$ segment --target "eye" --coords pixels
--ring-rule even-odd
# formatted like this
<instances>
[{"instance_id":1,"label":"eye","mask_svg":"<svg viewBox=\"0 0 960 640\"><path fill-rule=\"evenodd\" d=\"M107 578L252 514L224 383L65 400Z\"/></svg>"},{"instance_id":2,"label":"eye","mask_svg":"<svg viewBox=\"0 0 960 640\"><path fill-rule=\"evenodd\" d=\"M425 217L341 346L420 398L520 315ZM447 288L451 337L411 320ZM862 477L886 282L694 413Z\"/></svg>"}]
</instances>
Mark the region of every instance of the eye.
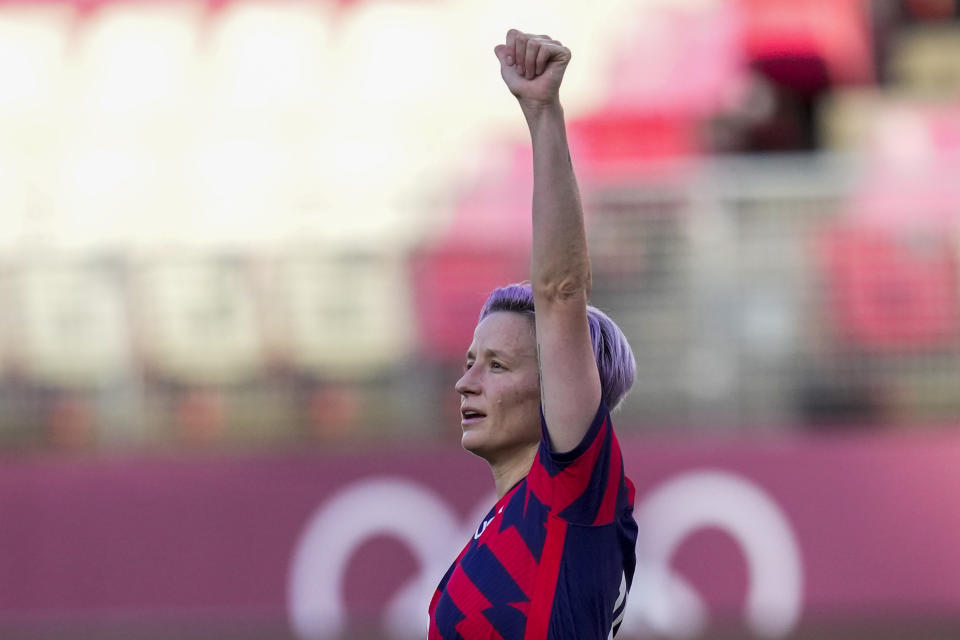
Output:
<instances>
[{"instance_id":1,"label":"eye","mask_svg":"<svg viewBox=\"0 0 960 640\"><path fill-rule=\"evenodd\" d=\"M494 361L492 361L490 366L494 369L504 369L503 365L501 363Z\"/></svg>"},{"instance_id":2,"label":"eye","mask_svg":"<svg viewBox=\"0 0 960 640\"><path fill-rule=\"evenodd\" d=\"M465 372L472 368L473 364L473 362L472 361L468 361L464 364L463 369Z\"/></svg>"}]
</instances>

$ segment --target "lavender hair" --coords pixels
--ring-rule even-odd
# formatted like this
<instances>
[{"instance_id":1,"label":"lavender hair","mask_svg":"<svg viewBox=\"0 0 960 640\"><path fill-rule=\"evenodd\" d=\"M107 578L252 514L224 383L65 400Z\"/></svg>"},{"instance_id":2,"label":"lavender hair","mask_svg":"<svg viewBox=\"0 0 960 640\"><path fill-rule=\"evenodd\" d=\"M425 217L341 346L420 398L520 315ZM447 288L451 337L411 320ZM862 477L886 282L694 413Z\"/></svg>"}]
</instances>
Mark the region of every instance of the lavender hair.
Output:
<instances>
[{"instance_id":1,"label":"lavender hair","mask_svg":"<svg viewBox=\"0 0 960 640\"><path fill-rule=\"evenodd\" d=\"M604 403L612 411L618 407L632 386L634 380L636 367L634 356L626 338L621 330L612 319L595 307L587 305L587 314L591 341L599 372ZM528 315L533 319L534 315L534 300L530 282L523 282L500 287L491 292L481 310L478 321L495 312L506 311Z\"/></svg>"}]
</instances>

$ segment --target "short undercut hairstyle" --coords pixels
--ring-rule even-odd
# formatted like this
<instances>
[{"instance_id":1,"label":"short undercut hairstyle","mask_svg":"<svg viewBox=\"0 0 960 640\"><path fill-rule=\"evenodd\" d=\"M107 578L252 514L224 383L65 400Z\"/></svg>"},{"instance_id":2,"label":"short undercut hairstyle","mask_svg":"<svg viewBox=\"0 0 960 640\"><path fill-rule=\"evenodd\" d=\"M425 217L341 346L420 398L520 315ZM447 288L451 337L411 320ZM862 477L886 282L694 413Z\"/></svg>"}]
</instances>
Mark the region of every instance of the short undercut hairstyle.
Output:
<instances>
[{"instance_id":1,"label":"short undercut hairstyle","mask_svg":"<svg viewBox=\"0 0 960 640\"><path fill-rule=\"evenodd\" d=\"M612 319L595 307L587 305L587 314L590 336L600 378L604 404L612 411L618 407L634 383L636 367L634 355L626 338L621 330ZM480 312L478 322L494 312L506 311L528 315L533 320L535 313L532 288L529 282L522 282L499 287L490 293Z\"/></svg>"}]
</instances>

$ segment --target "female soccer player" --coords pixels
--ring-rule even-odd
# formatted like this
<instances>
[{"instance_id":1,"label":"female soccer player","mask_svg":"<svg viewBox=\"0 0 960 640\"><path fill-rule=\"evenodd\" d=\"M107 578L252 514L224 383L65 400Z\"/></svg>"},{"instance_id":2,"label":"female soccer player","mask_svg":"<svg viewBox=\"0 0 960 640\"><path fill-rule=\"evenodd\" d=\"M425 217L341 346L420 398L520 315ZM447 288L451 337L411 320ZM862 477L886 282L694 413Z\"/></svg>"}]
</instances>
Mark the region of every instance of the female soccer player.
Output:
<instances>
[{"instance_id":1,"label":"female soccer player","mask_svg":"<svg viewBox=\"0 0 960 640\"><path fill-rule=\"evenodd\" d=\"M572 54L556 39L509 30L505 43L494 47L504 81L519 103L531 133L534 165L533 230L530 284L512 285L495 290L484 304L466 359L465 372L455 387L461 398L462 447L488 461L499 498L442 579L430 605L429 640L507 639L609 640L619 628L635 565L636 525L632 517L633 486L623 473L621 452L608 415L632 386L635 368L633 356L622 332L605 314L587 305L591 276L579 195L568 151L559 87Z\"/></svg>"}]
</instances>

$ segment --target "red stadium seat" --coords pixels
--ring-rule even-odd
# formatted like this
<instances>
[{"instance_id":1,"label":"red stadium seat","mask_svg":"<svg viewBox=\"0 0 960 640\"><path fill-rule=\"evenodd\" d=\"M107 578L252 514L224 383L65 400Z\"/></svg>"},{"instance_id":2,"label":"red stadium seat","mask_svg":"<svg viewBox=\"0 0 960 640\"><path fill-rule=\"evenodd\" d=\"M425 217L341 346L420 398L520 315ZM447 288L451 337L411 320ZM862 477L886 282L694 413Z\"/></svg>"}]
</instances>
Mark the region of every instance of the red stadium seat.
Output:
<instances>
[{"instance_id":1,"label":"red stadium seat","mask_svg":"<svg viewBox=\"0 0 960 640\"><path fill-rule=\"evenodd\" d=\"M958 287L956 232L960 225L960 186L954 174L960 155L960 120L956 108L895 104L886 108L877 118L869 135L865 173L849 202L842 223L824 239L825 256L832 287L835 314L842 332L863 347L885 350L925 349L943 346L957 337L959 316L957 292Z\"/></svg>"},{"instance_id":2,"label":"red stadium seat","mask_svg":"<svg viewBox=\"0 0 960 640\"><path fill-rule=\"evenodd\" d=\"M612 80L601 107L569 122L568 128L571 150L583 179L587 181L630 178L654 168L659 161L699 154L703 149L700 134L701 122L726 108L746 79L746 69L740 46L741 33L738 13L728 5L719 4L708 8L684 9L674 7L637 11L615 52L609 76Z\"/></svg>"},{"instance_id":3,"label":"red stadium seat","mask_svg":"<svg viewBox=\"0 0 960 640\"><path fill-rule=\"evenodd\" d=\"M773 78L796 89L817 89L809 83L816 78L820 64L825 68L829 85L871 83L875 80L873 56L869 32L868 4L859 0L738 0L745 22L744 45L748 58L763 67L768 64L773 72L780 75ZM782 64L787 60L792 60L794 64Z\"/></svg>"},{"instance_id":4,"label":"red stadium seat","mask_svg":"<svg viewBox=\"0 0 960 640\"><path fill-rule=\"evenodd\" d=\"M688 156L698 153L701 149L698 139L699 124L688 116L661 114L648 114L609 110L569 122L568 133L571 153L585 181L593 181L635 176L647 165L653 162Z\"/></svg>"},{"instance_id":5,"label":"red stadium seat","mask_svg":"<svg viewBox=\"0 0 960 640\"><path fill-rule=\"evenodd\" d=\"M481 306L491 290L502 285L519 281L528 277L528 252L491 249L465 249L454 246L447 246L414 255L412 266L419 339L422 345L422 352L438 362L461 362L471 341Z\"/></svg>"},{"instance_id":6,"label":"red stadium seat","mask_svg":"<svg viewBox=\"0 0 960 640\"><path fill-rule=\"evenodd\" d=\"M833 230L824 236L822 247L828 272L833 313L840 333L859 347L879 351L923 350L940 347L956 338L958 325L956 248L948 237L930 230L925 233L898 231L889 228L846 225Z\"/></svg>"}]
</instances>

